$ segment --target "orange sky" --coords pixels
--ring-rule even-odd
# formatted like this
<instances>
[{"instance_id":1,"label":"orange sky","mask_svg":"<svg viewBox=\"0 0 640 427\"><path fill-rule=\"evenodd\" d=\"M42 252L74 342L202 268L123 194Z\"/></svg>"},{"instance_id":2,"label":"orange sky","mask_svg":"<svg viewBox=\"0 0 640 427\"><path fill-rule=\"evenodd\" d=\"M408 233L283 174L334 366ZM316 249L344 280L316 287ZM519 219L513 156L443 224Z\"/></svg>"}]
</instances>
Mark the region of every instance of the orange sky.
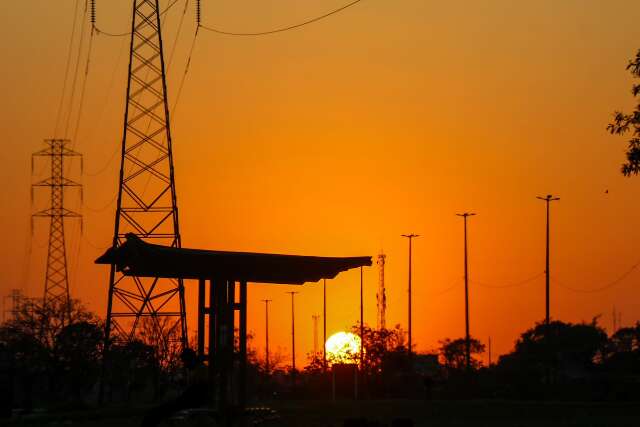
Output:
<instances>
[{"instance_id":1,"label":"orange sky","mask_svg":"<svg viewBox=\"0 0 640 427\"><path fill-rule=\"evenodd\" d=\"M639 261L638 180L623 178L619 172L626 140L608 135L605 129L614 109L632 109L631 79L624 66L639 47L638 1L490 1L458 2L365 0L362 4L304 29L261 38L235 38L200 32L188 76L172 121L178 202L184 247L340 256L375 255L383 248L387 257L388 321L406 326L406 241L398 235L416 231L414 275L414 339L420 352L435 348L439 339L464 335L463 286L442 294L455 280L462 282L462 222L454 213L469 210L479 213L469 221L471 279L494 285L514 283L544 271L544 205L534 197L551 193L563 199L552 206L552 273L565 285L588 290L611 281ZM54 130L73 16L74 0L8 2L0 15L1 113L4 135L0 226L5 235L0 250L0 294L17 287L36 297L42 294L47 224L37 222L29 257L29 213L47 203L39 196L30 207L30 156ZM67 223L71 292L104 316L108 270L92 262L111 241L120 142L126 78L127 38L94 38L83 111L74 147L85 155L85 206L70 194L69 205L85 214L83 239L76 222ZM491 335L495 354L510 351L518 334L544 316L543 278L518 288L494 289L471 283L471 334L484 341ZM343 4L343 0L204 1L204 23L232 31L262 30L301 21ZM623 313L623 325L640 319L636 287L640 272L614 287L600 293L575 293L552 283L552 316L567 321L588 320L601 313L603 325L610 329L613 305ZM263 352L262 298L272 298L272 348L289 355L289 286L251 285L249 328L255 332L258 351ZM329 284L328 333L347 328L358 319L358 272L344 273ZM312 346L312 314L322 313L321 284L306 284L297 296L297 352L300 364ZM189 6L168 73L169 99L173 106L195 28L193 4ZM98 23L105 31L127 31L131 1L98 1ZM375 325L376 268L365 270L365 320ZM165 50L171 56L184 0L166 15ZM189 299L193 301L195 287L189 283Z\"/></svg>"}]
</instances>

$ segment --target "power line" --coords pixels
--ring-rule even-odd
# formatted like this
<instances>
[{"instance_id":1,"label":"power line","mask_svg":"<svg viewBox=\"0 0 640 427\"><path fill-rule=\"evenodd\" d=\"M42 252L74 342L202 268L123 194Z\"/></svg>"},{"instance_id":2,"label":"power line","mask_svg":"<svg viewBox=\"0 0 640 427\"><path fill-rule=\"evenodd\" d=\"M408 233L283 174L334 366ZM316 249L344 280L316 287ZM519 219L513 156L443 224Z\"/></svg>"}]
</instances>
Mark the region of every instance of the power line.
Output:
<instances>
[{"instance_id":1,"label":"power line","mask_svg":"<svg viewBox=\"0 0 640 427\"><path fill-rule=\"evenodd\" d=\"M73 44L75 39L76 29L78 14L79 0L76 0L75 6L74 10L75 10L72 28L71 38L70 38L67 57L63 82L63 87L61 96L56 117L55 127L53 133L54 137L56 137L64 103L64 100L66 92L69 70L71 62L73 48Z\"/></svg>"},{"instance_id":2,"label":"power line","mask_svg":"<svg viewBox=\"0 0 640 427\"><path fill-rule=\"evenodd\" d=\"M67 134L72 116L74 99L75 99L76 86L79 68L81 59L81 55L84 43L84 33L86 20L83 20L80 31L80 37L77 56L75 64L74 72L72 82L71 90L71 94L68 103L68 111L64 131L64 137L68 136ZM83 17L86 17L87 10L85 9ZM71 141L71 145L73 149L74 141Z\"/></svg>"},{"instance_id":3,"label":"power line","mask_svg":"<svg viewBox=\"0 0 640 427\"><path fill-rule=\"evenodd\" d=\"M359 3L364 0L354 0L347 4L324 14L316 17L293 25L265 31L257 32L235 32L227 31L204 25L199 25L204 29L218 34L232 36L256 36L269 35L299 28L319 21L338 13Z\"/></svg>"},{"instance_id":4,"label":"power line","mask_svg":"<svg viewBox=\"0 0 640 427\"><path fill-rule=\"evenodd\" d=\"M616 279L610 282L592 289L584 289L572 287L565 284L560 281L554 276L554 280L562 287L566 289L574 292L583 293L595 293L604 291L609 289L619 284L634 272L640 265L640 260L633 265L626 271Z\"/></svg>"},{"instance_id":5,"label":"power line","mask_svg":"<svg viewBox=\"0 0 640 427\"><path fill-rule=\"evenodd\" d=\"M185 82L187 75L189 71L193 53L195 46L197 38L198 33L198 29L196 29L189 52L183 75L182 76L178 89L174 103L171 113L174 121L175 121L175 112L177 108L181 95Z\"/></svg>"},{"instance_id":6,"label":"power line","mask_svg":"<svg viewBox=\"0 0 640 427\"><path fill-rule=\"evenodd\" d=\"M520 281L508 284L496 285L486 283L475 280L470 280L470 282L487 288L502 289L522 286L528 284L541 277L546 273L542 272L527 278Z\"/></svg>"},{"instance_id":7,"label":"power line","mask_svg":"<svg viewBox=\"0 0 640 427\"><path fill-rule=\"evenodd\" d=\"M437 297L446 294L450 292L459 286L462 278L458 277L456 277L451 284L451 285L446 288L431 295L431 297Z\"/></svg>"}]
</instances>

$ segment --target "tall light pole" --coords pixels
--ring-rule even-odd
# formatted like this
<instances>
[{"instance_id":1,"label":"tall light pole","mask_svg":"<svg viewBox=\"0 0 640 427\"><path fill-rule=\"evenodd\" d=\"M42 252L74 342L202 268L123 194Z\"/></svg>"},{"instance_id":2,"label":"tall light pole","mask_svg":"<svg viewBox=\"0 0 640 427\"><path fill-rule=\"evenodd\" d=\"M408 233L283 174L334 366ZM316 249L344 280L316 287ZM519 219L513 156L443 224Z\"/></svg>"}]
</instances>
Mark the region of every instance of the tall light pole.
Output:
<instances>
[{"instance_id":1,"label":"tall light pole","mask_svg":"<svg viewBox=\"0 0 640 427\"><path fill-rule=\"evenodd\" d=\"M419 237L419 235L411 233L413 234L400 235L408 239L409 247L408 274L408 356L411 361L412 355L412 242L413 238Z\"/></svg>"},{"instance_id":2,"label":"tall light pole","mask_svg":"<svg viewBox=\"0 0 640 427\"><path fill-rule=\"evenodd\" d=\"M363 268L361 265L360 270L360 369L364 368L363 367L364 343L364 328L363 305Z\"/></svg>"},{"instance_id":3,"label":"tall light pole","mask_svg":"<svg viewBox=\"0 0 640 427\"><path fill-rule=\"evenodd\" d=\"M465 301L465 355L466 369L470 370L471 365L470 350L469 315L468 283L468 261L467 238L467 217L477 215L474 213L470 213L466 212L462 214L455 214L458 216L463 217L464 223L464 257Z\"/></svg>"},{"instance_id":4,"label":"tall light pole","mask_svg":"<svg viewBox=\"0 0 640 427\"><path fill-rule=\"evenodd\" d=\"M266 342L265 349L265 363L266 373L268 374L270 370L269 357L269 317L268 304L273 300L267 299L262 300L265 304L265 337Z\"/></svg>"},{"instance_id":5,"label":"tall light pole","mask_svg":"<svg viewBox=\"0 0 640 427\"><path fill-rule=\"evenodd\" d=\"M555 197L552 195L548 195L544 197L537 196L537 198L546 202L546 252L545 275L545 286L546 292L545 303L546 311L545 320L545 324L548 326L550 322L550 274L549 270L550 248L550 234L549 230L550 208L550 202L560 200L559 197Z\"/></svg>"},{"instance_id":6,"label":"tall light pole","mask_svg":"<svg viewBox=\"0 0 640 427\"><path fill-rule=\"evenodd\" d=\"M326 334L327 328L327 312L326 305L327 301L326 294L326 279L323 279L323 367L326 371L327 364L326 353L326 344L327 338Z\"/></svg>"},{"instance_id":7,"label":"tall light pole","mask_svg":"<svg viewBox=\"0 0 640 427\"><path fill-rule=\"evenodd\" d=\"M295 314L294 307L294 297L298 292L294 291L286 292L291 294L291 323L292 345L292 380L295 384L295 374L296 370L295 365L295 319L294 312Z\"/></svg>"}]
</instances>

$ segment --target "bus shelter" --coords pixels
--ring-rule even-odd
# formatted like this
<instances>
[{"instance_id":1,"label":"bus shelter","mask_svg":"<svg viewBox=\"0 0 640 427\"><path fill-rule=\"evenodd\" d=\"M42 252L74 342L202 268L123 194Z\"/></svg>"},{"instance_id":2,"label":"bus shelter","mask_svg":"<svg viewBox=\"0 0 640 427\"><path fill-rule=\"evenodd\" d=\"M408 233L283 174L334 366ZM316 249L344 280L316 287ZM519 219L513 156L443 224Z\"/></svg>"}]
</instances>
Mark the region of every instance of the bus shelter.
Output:
<instances>
[{"instance_id":1,"label":"bus shelter","mask_svg":"<svg viewBox=\"0 0 640 427\"><path fill-rule=\"evenodd\" d=\"M193 279L198 281L197 332L197 353L209 366L209 381L219 412L224 413L234 407L244 408L246 401L247 347L247 283L256 283L300 285L305 283L334 278L341 272L372 264L372 257L325 257L178 248L148 243L133 234L127 234L125 244L109 249L96 260L97 264L115 264L117 271L127 275L139 277L156 277L178 279ZM238 321L238 349L234 352L234 326Z\"/></svg>"}]
</instances>

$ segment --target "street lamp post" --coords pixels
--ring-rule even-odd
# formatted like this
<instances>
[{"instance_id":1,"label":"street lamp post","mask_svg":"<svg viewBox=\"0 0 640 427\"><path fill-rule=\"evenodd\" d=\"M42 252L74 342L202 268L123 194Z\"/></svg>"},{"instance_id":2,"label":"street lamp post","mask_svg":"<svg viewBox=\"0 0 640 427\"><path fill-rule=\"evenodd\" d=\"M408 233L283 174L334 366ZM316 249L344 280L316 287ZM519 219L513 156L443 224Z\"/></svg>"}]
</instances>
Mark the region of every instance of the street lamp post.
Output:
<instances>
[{"instance_id":1,"label":"street lamp post","mask_svg":"<svg viewBox=\"0 0 640 427\"><path fill-rule=\"evenodd\" d=\"M269 317L268 304L273 300L267 299L262 300L265 304L265 338L266 342L265 349L265 364L266 372L268 375L270 370L269 357Z\"/></svg>"},{"instance_id":2,"label":"street lamp post","mask_svg":"<svg viewBox=\"0 0 640 427\"><path fill-rule=\"evenodd\" d=\"M412 357L412 242L413 238L419 237L419 235L411 233L413 234L404 234L400 236L407 238L409 243L408 278L408 355L411 362Z\"/></svg>"},{"instance_id":3,"label":"street lamp post","mask_svg":"<svg viewBox=\"0 0 640 427\"><path fill-rule=\"evenodd\" d=\"M323 279L323 367L325 371L327 367L326 350L326 342L327 338L326 334L327 328L327 312L326 305L327 301L326 296L326 279Z\"/></svg>"},{"instance_id":4,"label":"street lamp post","mask_svg":"<svg viewBox=\"0 0 640 427\"><path fill-rule=\"evenodd\" d=\"M292 345L292 382L295 386L295 375L296 371L295 362L295 319L294 312L295 314L294 307L294 297L298 292L294 291L286 292L291 294L291 323Z\"/></svg>"},{"instance_id":5,"label":"street lamp post","mask_svg":"<svg viewBox=\"0 0 640 427\"><path fill-rule=\"evenodd\" d=\"M538 199L545 201L546 205L546 251L545 274L545 290L546 288L545 305L546 310L545 319L545 323L548 327L550 320L550 274L549 270L550 258L550 230L549 226L550 212L550 202L560 200L559 197L555 197L552 195L548 195L544 197L537 196Z\"/></svg>"},{"instance_id":6,"label":"street lamp post","mask_svg":"<svg viewBox=\"0 0 640 427\"><path fill-rule=\"evenodd\" d=\"M467 238L467 217L477 215L474 213L470 213L466 212L462 214L455 214L458 216L463 217L464 223L464 257L465 301L465 355L466 369L470 370L471 365L470 350L469 315L468 281L468 261Z\"/></svg>"}]
</instances>

